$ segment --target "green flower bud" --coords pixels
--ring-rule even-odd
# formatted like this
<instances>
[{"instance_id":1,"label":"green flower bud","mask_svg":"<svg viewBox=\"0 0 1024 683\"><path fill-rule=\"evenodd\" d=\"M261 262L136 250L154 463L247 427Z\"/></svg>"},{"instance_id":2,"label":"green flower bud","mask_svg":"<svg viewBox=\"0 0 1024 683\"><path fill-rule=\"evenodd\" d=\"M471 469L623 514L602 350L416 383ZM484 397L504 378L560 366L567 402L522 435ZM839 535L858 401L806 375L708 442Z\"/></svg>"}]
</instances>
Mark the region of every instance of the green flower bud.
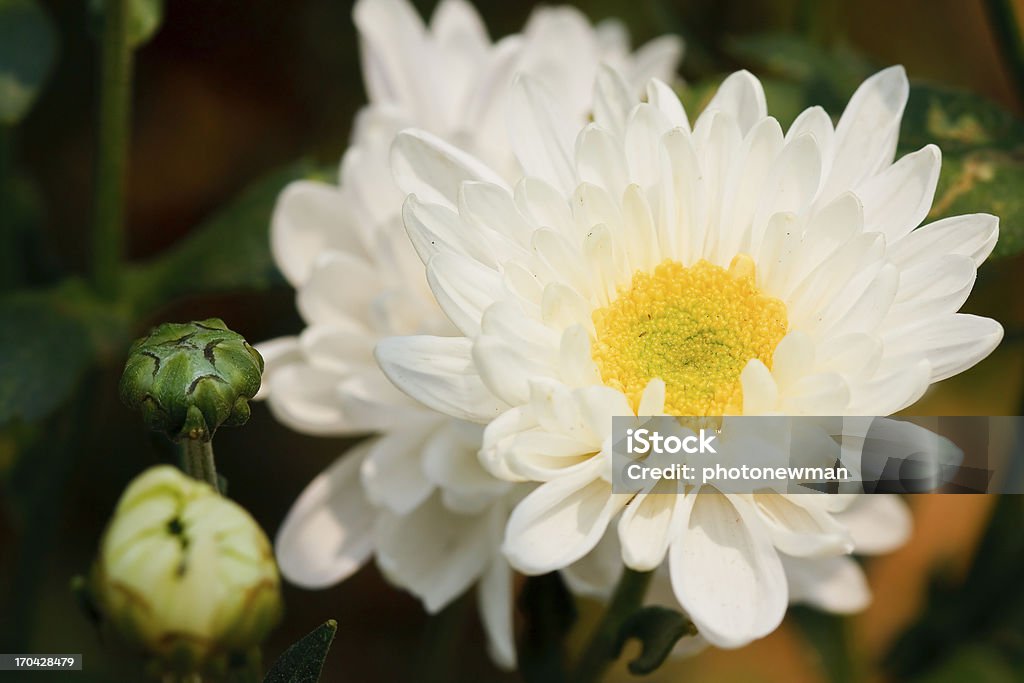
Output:
<instances>
[{"instance_id":1,"label":"green flower bud","mask_svg":"<svg viewBox=\"0 0 1024 683\"><path fill-rule=\"evenodd\" d=\"M151 429L165 432L172 440L191 439L209 440L220 425L243 425L251 415L248 402L259 390L264 363L260 354L239 335L229 330L220 319L212 319L184 324L166 323L154 328L149 335L133 342L120 383L120 397L130 407L140 409L147 424Z\"/></svg>"},{"instance_id":2,"label":"green flower bud","mask_svg":"<svg viewBox=\"0 0 1024 683\"><path fill-rule=\"evenodd\" d=\"M215 658L245 652L261 643L281 616L280 581L269 540L253 518L241 506L218 494L208 485L188 477L172 466L155 466L137 477L126 489L105 532L91 578L91 594L104 621L129 644L151 654L168 669L190 673L211 665Z\"/></svg>"}]
</instances>

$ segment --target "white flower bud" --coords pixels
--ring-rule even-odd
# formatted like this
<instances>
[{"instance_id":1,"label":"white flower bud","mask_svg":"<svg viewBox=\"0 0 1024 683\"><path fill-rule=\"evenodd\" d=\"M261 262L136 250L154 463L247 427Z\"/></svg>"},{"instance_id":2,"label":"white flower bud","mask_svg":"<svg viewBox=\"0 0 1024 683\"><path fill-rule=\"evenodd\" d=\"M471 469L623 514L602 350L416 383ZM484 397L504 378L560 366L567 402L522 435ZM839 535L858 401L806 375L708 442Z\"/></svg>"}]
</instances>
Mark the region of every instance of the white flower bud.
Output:
<instances>
[{"instance_id":1,"label":"white flower bud","mask_svg":"<svg viewBox=\"0 0 1024 683\"><path fill-rule=\"evenodd\" d=\"M125 489L103 538L93 577L93 592L101 613L123 639L178 668L196 669L215 655L243 651L260 643L276 623L281 613L279 577L269 540L253 518L243 508L171 466L158 466L145 471Z\"/></svg>"}]
</instances>

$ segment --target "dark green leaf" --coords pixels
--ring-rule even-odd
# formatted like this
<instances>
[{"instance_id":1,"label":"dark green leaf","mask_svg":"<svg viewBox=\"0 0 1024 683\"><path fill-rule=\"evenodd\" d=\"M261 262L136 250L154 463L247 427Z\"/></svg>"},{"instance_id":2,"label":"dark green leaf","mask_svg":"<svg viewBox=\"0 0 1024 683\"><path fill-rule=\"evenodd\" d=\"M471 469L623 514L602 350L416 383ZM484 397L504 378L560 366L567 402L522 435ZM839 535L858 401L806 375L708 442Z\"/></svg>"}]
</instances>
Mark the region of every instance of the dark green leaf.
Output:
<instances>
[{"instance_id":1,"label":"dark green leaf","mask_svg":"<svg viewBox=\"0 0 1024 683\"><path fill-rule=\"evenodd\" d=\"M794 34L778 33L767 33L734 38L729 43L729 52L742 62L773 76L800 84L803 94L800 110L813 105L820 105L833 114L841 110L849 96L863 80L875 70L874 65L859 53L842 44L826 49ZM778 116L784 125L789 122Z\"/></svg>"},{"instance_id":2,"label":"dark green leaf","mask_svg":"<svg viewBox=\"0 0 1024 683\"><path fill-rule=\"evenodd\" d=\"M921 677L914 679L914 683L962 683L966 681L973 683L1020 683L1023 672L1018 668L1013 666L997 648L982 646L970 646L965 648L955 650L954 654L945 662L941 668Z\"/></svg>"},{"instance_id":3,"label":"dark green leaf","mask_svg":"<svg viewBox=\"0 0 1024 683\"><path fill-rule=\"evenodd\" d=\"M985 149L1004 150L1024 143L1024 122L992 102L976 94L943 86L915 82L912 86L901 128L900 149L904 152L913 151L929 143L939 144L945 154L957 154Z\"/></svg>"},{"instance_id":4,"label":"dark green leaf","mask_svg":"<svg viewBox=\"0 0 1024 683\"><path fill-rule=\"evenodd\" d=\"M264 679L264 683L317 683L330 647L337 630L337 623L333 620L329 620L289 647L273 664Z\"/></svg>"},{"instance_id":5,"label":"dark green leaf","mask_svg":"<svg viewBox=\"0 0 1024 683\"><path fill-rule=\"evenodd\" d=\"M59 301L43 295L13 295L0 300L0 426L16 418L29 422L45 417L67 399L92 360L93 348L87 328L78 319L62 308Z\"/></svg>"},{"instance_id":6,"label":"dark green leaf","mask_svg":"<svg viewBox=\"0 0 1024 683\"><path fill-rule=\"evenodd\" d=\"M82 280L70 279L51 289L15 292L0 298L0 426L14 419L31 422L47 416L67 399L85 371L96 362L122 361L129 342L130 318L124 307L99 300Z\"/></svg>"},{"instance_id":7,"label":"dark green leaf","mask_svg":"<svg viewBox=\"0 0 1024 683\"><path fill-rule=\"evenodd\" d=\"M329 175L309 163L298 163L264 177L245 190L240 196L218 211L180 243L151 262L134 268L129 274L128 290L137 298L136 307L144 310L174 298L188 295L254 289L261 290L283 282L270 253L269 231L271 214L278 194L289 182L300 179L326 179Z\"/></svg>"},{"instance_id":8,"label":"dark green leaf","mask_svg":"<svg viewBox=\"0 0 1024 683\"><path fill-rule=\"evenodd\" d=\"M49 72L55 57L56 41L51 21L35 0L0 0L0 125L12 125L25 116L34 102Z\"/></svg>"},{"instance_id":9,"label":"dark green leaf","mask_svg":"<svg viewBox=\"0 0 1024 683\"><path fill-rule=\"evenodd\" d=\"M642 647L640 655L628 663L628 669L635 675L645 675L651 673L661 666L679 640L684 637L696 635L697 629L684 615L675 610L658 606L648 606L635 611L623 624L618 636L617 653L619 654L627 641L634 638L641 641Z\"/></svg>"},{"instance_id":10,"label":"dark green leaf","mask_svg":"<svg viewBox=\"0 0 1024 683\"><path fill-rule=\"evenodd\" d=\"M936 143L943 151L943 167L929 219L968 213L984 212L1000 216L1000 236L992 256L998 257L1014 255L1024 249L1024 161L1024 121L975 94L944 87L916 84L912 87L901 131L900 154L915 150L929 143Z\"/></svg>"}]
</instances>

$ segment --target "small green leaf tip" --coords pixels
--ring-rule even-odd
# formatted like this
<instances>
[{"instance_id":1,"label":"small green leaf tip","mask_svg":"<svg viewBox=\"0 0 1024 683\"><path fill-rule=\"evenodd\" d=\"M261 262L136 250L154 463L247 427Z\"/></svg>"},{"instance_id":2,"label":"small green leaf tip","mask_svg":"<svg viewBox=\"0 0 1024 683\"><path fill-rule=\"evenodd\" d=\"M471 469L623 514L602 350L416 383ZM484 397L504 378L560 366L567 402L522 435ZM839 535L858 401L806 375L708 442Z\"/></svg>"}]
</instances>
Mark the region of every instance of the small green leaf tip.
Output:
<instances>
[{"instance_id":1,"label":"small green leaf tip","mask_svg":"<svg viewBox=\"0 0 1024 683\"><path fill-rule=\"evenodd\" d=\"M250 416L249 401L259 390L264 363L260 354L239 335L228 329L221 319L213 318L188 324L166 323L153 328L149 335L133 342L120 383L120 397L128 407L140 409L150 429L164 432L173 440L193 439L209 440L221 425L236 426L244 424Z\"/></svg>"}]
</instances>

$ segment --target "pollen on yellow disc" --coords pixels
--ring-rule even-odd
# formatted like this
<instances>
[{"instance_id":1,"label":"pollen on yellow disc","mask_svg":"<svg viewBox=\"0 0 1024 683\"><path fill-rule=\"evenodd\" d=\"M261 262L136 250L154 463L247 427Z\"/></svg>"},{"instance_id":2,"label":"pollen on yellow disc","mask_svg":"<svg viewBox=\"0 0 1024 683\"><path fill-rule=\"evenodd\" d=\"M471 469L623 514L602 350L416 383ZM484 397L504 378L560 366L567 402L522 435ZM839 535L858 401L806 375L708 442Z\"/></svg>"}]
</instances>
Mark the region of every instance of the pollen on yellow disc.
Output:
<instances>
[{"instance_id":1,"label":"pollen on yellow disc","mask_svg":"<svg viewBox=\"0 0 1024 683\"><path fill-rule=\"evenodd\" d=\"M650 379L661 378L666 384L665 414L685 416L712 416L742 412L741 372L751 359L759 359L770 368L774 349L787 331L787 311L782 301L764 294L757 288L754 261L745 254L737 256L727 269L702 260L688 267L669 259L660 264L651 272L637 272L628 288L622 287L610 305L592 312L596 335L591 351L604 383L625 393L635 410Z\"/></svg>"}]
</instances>

